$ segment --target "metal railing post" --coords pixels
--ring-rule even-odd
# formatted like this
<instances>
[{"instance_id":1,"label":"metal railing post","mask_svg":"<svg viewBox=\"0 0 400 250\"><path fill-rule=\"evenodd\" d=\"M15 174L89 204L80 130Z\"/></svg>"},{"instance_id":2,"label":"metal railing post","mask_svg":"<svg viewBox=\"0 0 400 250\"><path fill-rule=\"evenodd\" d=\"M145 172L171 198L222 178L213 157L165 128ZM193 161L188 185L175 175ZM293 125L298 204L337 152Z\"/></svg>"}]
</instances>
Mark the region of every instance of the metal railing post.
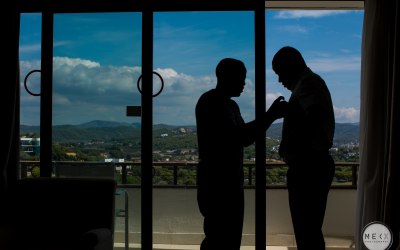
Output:
<instances>
[{"instance_id":1,"label":"metal railing post","mask_svg":"<svg viewBox=\"0 0 400 250\"><path fill-rule=\"evenodd\" d=\"M128 165L124 164L122 166L122 175L121 180L122 184L127 184L127 166Z\"/></svg>"},{"instance_id":2,"label":"metal railing post","mask_svg":"<svg viewBox=\"0 0 400 250\"><path fill-rule=\"evenodd\" d=\"M248 165L248 177L249 183L247 184L251 186L252 184L252 165Z\"/></svg>"},{"instance_id":3,"label":"metal railing post","mask_svg":"<svg viewBox=\"0 0 400 250\"><path fill-rule=\"evenodd\" d=\"M358 165L353 164L352 167L352 187L356 188L357 186L357 171Z\"/></svg>"},{"instance_id":4,"label":"metal railing post","mask_svg":"<svg viewBox=\"0 0 400 250\"><path fill-rule=\"evenodd\" d=\"M178 167L179 166L175 165L173 167L173 182L175 186L178 184Z\"/></svg>"}]
</instances>

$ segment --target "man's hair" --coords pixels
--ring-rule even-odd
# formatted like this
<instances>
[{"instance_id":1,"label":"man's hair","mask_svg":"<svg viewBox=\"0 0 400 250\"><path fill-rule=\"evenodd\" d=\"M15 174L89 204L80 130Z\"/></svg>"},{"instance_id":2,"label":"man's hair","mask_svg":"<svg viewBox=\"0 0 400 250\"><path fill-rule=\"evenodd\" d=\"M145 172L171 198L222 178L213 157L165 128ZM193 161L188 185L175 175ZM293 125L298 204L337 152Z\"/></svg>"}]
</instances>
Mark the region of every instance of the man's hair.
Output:
<instances>
[{"instance_id":1,"label":"man's hair","mask_svg":"<svg viewBox=\"0 0 400 250\"><path fill-rule=\"evenodd\" d=\"M216 68L216 74L217 78L223 78L228 76L233 72L243 71L246 72L246 70L245 66L243 62L237 59L229 58L223 58L218 64Z\"/></svg>"},{"instance_id":2,"label":"man's hair","mask_svg":"<svg viewBox=\"0 0 400 250\"><path fill-rule=\"evenodd\" d=\"M302 55L298 50L294 48L289 46L286 46L282 48L274 55L272 62L272 66L274 70L277 68L289 68L295 70L303 69L307 67L307 66L304 59Z\"/></svg>"}]
</instances>

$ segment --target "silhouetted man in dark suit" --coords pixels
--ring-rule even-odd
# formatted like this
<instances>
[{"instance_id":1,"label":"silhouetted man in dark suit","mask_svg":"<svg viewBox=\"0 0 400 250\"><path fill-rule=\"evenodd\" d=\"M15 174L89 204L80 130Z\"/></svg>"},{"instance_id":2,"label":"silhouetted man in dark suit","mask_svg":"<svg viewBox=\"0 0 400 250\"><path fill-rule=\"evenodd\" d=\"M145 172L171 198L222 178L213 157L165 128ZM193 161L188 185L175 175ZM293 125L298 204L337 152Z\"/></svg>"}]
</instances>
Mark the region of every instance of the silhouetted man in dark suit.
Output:
<instances>
[{"instance_id":1,"label":"silhouetted man in dark suit","mask_svg":"<svg viewBox=\"0 0 400 250\"><path fill-rule=\"evenodd\" d=\"M216 68L217 84L216 88L208 91L200 97L196 106L196 115L199 155L198 178L198 203L200 211L204 217L204 228L205 238L201 245L201 250L239 250L241 244L244 210L243 169L243 148L255 142L255 120L246 124L242 118L238 104L230 97L239 97L244 88L247 71L243 62L230 58L225 58L219 62ZM284 97L278 97L266 113L263 121L266 130L273 121L282 117L286 102L282 101Z\"/></svg>"},{"instance_id":2,"label":"silhouetted man in dark suit","mask_svg":"<svg viewBox=\"0 0 400 250\"><path fill-rule=\"evenodd\" d=\"M306 64L300 52L293 47L282 47L275 55L272 62L273 69L279 77L279 82L292 92L284 119L281 144L279 150L280 155L288 165L287 182L291 215L298 250L321 250L326 248L322 230L328 194L334 174L334 162L328 150L332 147L335 126L334 113L330 93L323 79L312 71Z\"/></svg>"}]
</instances>

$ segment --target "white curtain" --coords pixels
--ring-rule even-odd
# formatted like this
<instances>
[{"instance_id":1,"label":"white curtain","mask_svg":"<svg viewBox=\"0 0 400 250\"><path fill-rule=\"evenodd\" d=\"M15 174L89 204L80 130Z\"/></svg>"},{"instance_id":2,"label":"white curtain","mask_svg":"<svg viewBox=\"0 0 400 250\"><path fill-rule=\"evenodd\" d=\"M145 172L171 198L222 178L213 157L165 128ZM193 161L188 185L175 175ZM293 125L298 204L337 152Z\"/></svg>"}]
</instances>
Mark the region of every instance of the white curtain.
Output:
<instances>
[{"instance_id":1,"label":"white curtain","mask_svg":"<svg viewBox=\"0 0 400 250\"><path fill-rule=\"evenodd\" d=\"M378 221L385 223L393 233L394 240L390 249L400 249L399 245L400 203L400 134L400 103L399 76L400 72L399 63L399 24L399 10L400 0L365 0L365 11L363 33L362 56L361 96L360 133L360 167L359 171L356 228L356 249L366 249L362 241L362 230L369 222Z\"/></svg>"}]
</instances>

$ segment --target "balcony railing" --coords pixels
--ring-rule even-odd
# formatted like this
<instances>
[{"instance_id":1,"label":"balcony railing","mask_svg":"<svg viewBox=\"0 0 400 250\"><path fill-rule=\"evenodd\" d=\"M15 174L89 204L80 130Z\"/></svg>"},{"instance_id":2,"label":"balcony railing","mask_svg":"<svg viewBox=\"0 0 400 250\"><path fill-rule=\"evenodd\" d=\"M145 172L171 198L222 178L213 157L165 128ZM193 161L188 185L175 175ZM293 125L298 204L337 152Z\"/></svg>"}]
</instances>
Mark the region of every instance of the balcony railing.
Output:
<instances>
[{"instance_id":1,"label":"balcony railing","mask_svg":"<svg viewBox=\"0 0 400 250\"><path fill-rule=\"evenodd\" d=\"M197 162L153 162L153 185L159 187L177 187L196 188ZM109 164L115 168L117 181L120 186L139 187L141 182L141 162L108 162L110 163L101 162L53 161L53 170L60 164L69 164L91 166ZM335 174L332 188L347 189L345 188L357 189L357 177L359 164L354 162L335 162ZM286 173L288 166L283 163L266 163L266 173L267 184L266 188L286 188ZM20 161L20 172L22 178L38 176L40 163L39 161ZM255 162L244 162L245 188L255 188Z\"/></svg>"},{"instance_id":2,"label":"balcony railing","mask_svg":"<svg viewBox=\"0 0 400 250\"><path fill-rule=\"evenodd\" d=\"M153 216L153 245L168 246L170 250L179 245L179 249L184 249L184 246L198 246L203 238L203 219L198 209L196 197L196 176L197 162L153 162L153 169ZM354 249L354 234L355 223L358 163L344 163L336 163L336 173L329 197L324 224L327 248ZM108 163L102 162L52 162L55 169L58 164L71 165L86 167L109 164L115 168L117 183L128 192L128 202L122 197L116 198L116 207L122 208L129 203L129 216L124 218L116 217L115 232L115 250L120 249L128 243L131 248L140 248L141 236L141 164L137 162ZM267 163L266 209L267 217L267 246L285 246L289 249L295 246L295 243L288 204L288 196L286 188L286 175L287 165L280 163ZM254 214L255 208L255 162L245 162L244 167L246 187L245 193L246 201L242 245L253 248L255 243L255 220ZM20 161L21 178L38 175L40 162L36 161Z\"/></svg>"}]
</instances>

